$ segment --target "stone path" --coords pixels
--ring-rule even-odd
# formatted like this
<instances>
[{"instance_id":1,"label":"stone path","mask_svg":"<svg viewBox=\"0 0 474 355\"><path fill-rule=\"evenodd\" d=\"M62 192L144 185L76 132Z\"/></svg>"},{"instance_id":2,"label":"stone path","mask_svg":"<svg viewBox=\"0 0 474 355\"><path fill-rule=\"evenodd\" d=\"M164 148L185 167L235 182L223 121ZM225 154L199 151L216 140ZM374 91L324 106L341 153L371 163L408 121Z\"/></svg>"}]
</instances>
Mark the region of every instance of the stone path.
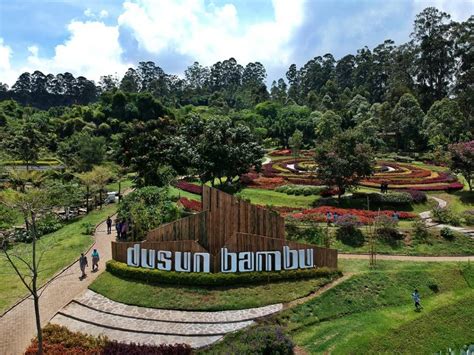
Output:
<instances>
[{"instance_id":1,"label":"stone path","mask_svg":"<svg viewBox=\"0 0 474 355\"><path fill-rule=\"evenodd\" d=\"M40 307L42 326L46 325L55 314L62 308L69 303L79 294L85 291L89 285L105 268L105 262L111 258L111 241L115 238L115 234L107 235L105 221L96 228L94 248L98 249L101 256L99 264L99 271L95 273L91 273L89 268L87 278L83 280L79 280L80 272L79 266L77 261L50 281L44 289L43 294L40 299ZM0 354L5 355L11 355L22 354L31 341L36 335L34 308L32 299L26 298L4 314L0 319ZM91 261L90 253L89 251L88 256L89 261ZM0 287L7 287L3 285Z\"/></svg>"},{"instance_id":2,"label":"stone path","mask_svg":"<svg viewBox=\"0 0 474 355\"><path fill-rule=\"evenodd\" d=\"M186 343L195 348L206 346L219 340L226 334L252 325L255 319L273 314L281 310L284 305L278 304L257 308L231 311L209 312L195 312L153 309L127 305L110 300L90 290L87 290L61 310L52 318L51 323L62 325L71 330L84 332L95 336L104 335L114 340L136 342L151 344L163 344Z\"/></svg>"}]
</instances>

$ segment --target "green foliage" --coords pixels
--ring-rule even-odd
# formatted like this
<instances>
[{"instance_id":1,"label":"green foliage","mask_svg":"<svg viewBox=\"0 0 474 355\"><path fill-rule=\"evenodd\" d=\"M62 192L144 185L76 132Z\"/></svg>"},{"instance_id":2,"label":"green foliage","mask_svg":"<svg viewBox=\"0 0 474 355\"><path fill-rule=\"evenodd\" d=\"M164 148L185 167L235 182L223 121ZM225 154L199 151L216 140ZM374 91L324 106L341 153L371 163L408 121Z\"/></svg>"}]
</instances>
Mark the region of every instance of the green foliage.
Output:
<instances>
[{"instance_id":1,"label":"green foliage","mask_svg":"<svg viewBox=\"0 0 474 355\"><path fill-rule=\"evenodd\" d=\"M461 223L461 219L459 215L455 212L448 208L443 208L435 207L432 211L432 216L435 221L440 223L447 224L455 226L459 226Z\"/></svg>"},{"instance_id":2,"label":"green foliage","mask_svg":"<svg viewBox=\"0 0 474 355\"><path fill-rule=\"evenodd\" d=\"M270 354L289 355L293 354L293 349L294 345L290 338L285 333L283 328L277 326L267 325L260 325L234 333L225 337L224 340L209 348L198 351L198 354L220 354L224 353L229 354Z\"/></svg>"},{"instance_id":3,"label":"green foliage","mask_svg":"<svg viewBox=\"0 0 474 355\"><path fill-rule=\"evenodd\" d=\"M62 160L71 168L77 171L90 171L94 165L99 165L104 161L106 152L106 141L104 137L96 137L86 132L79 132L81 133L76 133L60 142L58 149L58 153Z\"/></svg>"},{"instance_id":4,"label":"green foliage","mask_svg":"<svg viewBox=\"0 0 474 355\"><path fill-rule=\"evenodd\" d=\"M147 283L158 284L166 284L198 286L218 286L241 285L273 281L305 279L323 277L331 277L338 274L339 272L325 268L316 269L314 268L309 269L289 270L277 272L257 272L235 273L184 273L169 271L162 271L155 269L149 269L129 267L126 264L115 261L109 261L107 264L107 271L116 276L132 280L143 281Z\"/></svg>"},{"instance_id":5,"label":"green foliage","mask_svg":"<svg viewBox=\"0 0 474 355\"><path fill-rule=\"evenodd\" d=\"M468 184L470 191L472 191L472 181L474 174L474 141L467 142L449 145L449 150L451 155L450 166L453 171L462 174Z\"/></svg>"},{"instance_id":6,"label":"green foliage","mask_svg":"<svg viewBox=\"0 0 474 355\"><path fill-rule=\"evenodd\" d=\"M385 215L380 215L375 218L376 234L379 239L384 241L390 244L395 244L399 241L403 239L403 235L397 229L397 221L390 217Z\"/></svg>"},{"instance_id":7,"label":"green foliage","mask_svg":"<svg viewBox=\"0 0 474 355\"><path fill-rule=\"evenodd\" d=\"M4 230L9 228L15 223L17 215L16 214L12 209L2 204L0 204L0 230Z\"/></svg>"},{"instance_id":8,"label":"green foliage","mask_svg":"<svg viewBox=\"0 0 474 355\"><path fill-rule=\"evenodd\" d=\"M441 229L440 234L442 237L448 240L453 240L455 237L455 233L452 229L448 227L445 227Z\"/></svg>"},{"instance_id":9,"label":"green foliage","mask_svg":"<svg viewBox=\"0 0 474 355\"><path fill-rule=\"evenodd\" d=\"M430 234L428 228L423 220L419 219L417 219L412 223L413 234L415 241L419 243L423 243L427 241L430 236Z\"/></svg>"},{"instance_id":10,"label":"green foliage","mask_svg":"<svg viewBox=\"0 0 474 355\"><path fill-rule=\"evenodd\" d=\"M82 230L83 228L82 234L86 235L90 235L89 236L94 234L96 226L93 224L89 222L83 222L85 223L81 223Z\"/></svg>"},{"instance_id":11,"label":"green foliage","mask_svg":"<svg viewBox=\"0 0 474 355\"><path fill-rule=\"evenodd\" d=\"M392 111L392 118L397 135L397 141L400 149L407 151L418 149L421 149L423 144L423 138L419 127L421 127L424 118L424 114L416 98L410 94L404 94Z\"/></svg>"},{"instance_id":12,"label":"green foliage","mask_svg":"<svg viewBox=\"0 0 474 355\"><path fill-rule=\"evenodd\" d=\"M316 174L319 179L326 185L331 186L337 186L340 197L346 189L352 188L363 178L369 176L373 173L374 164L374 157L370 146L360 143L356 134L352 131L347 131L332 139L332 140L317 147L316 151L315 160L318 166Z\"/></svg>"},{"instance_id":13,"label":"green foliage","mask_svg":"<svg viewBox=\"0 0 474 355\"><path fill-rule=\"evenodd\" d=\"M56 231L60 229L63 225L62 221L61 220L56 214L52 213L47 213L39 218L36 225L38 236L42 236Z\"/></svg>"},{"instance_id":14,"label":"green foliage","mask_svg":"<svg viewBox=\"0 0 474 355\"><path fill-rule=\"evenodd\" d=\"M124 197L119 207L118 214L118 218L122 220L128 220L132 229L131 239L136 240L143 240L149 230L155 228L161 224L176 220L179 216L179 211L169 196L169 192L167 188L161 188L150 186L138 189Z\"/></svg>"},{"instance_id":15,"label":"green foliage","mask_svg":"<svg viewBox=\"0 0 474 355\"><path fill-rule=\"evenodd\" d=\"M336 239L347 245L354 247L359 247L363 245L365 241L365 238L361 230L357 228L359 224L357 217L349 215L346 215L339 217L337 223L338 227L335 235Z\"/></svg>"},{"instance_id":16,"label":"green foliage","mask_svg":"<svg viewBox=\"0 0 474 355\"><path fill-rule=\"evenodd\" d=\"M304 196L317 195L321 194L319 193L327 187L323 186L313 186L307 185L309 186L299 185L284 185L276 188L275 191L278 192L284 193L290 195L294 195L298 196L302 195Z\"/></svg>"}]
</instances>

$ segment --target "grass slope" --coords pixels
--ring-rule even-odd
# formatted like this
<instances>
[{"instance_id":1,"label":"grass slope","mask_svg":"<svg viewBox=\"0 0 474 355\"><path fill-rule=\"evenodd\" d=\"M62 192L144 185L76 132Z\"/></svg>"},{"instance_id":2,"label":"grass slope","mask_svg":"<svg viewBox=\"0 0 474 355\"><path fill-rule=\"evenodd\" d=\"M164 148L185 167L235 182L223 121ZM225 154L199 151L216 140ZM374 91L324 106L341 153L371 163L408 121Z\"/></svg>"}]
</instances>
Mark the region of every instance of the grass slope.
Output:
<instances>
[{"instance_id":1,"label":"grass slope","mask_svg":"<svg viewBox=\"0 0 474 355\"><path fill-rule=\"evenodd\" d=\"M326 278L270 283L270 284L215 288L163 285L152 285L136 281L119 278L105 271L88 287L92 290L118 302L146 307L188 310L205 310L210 311L244 309L258 307L283 302L287 302L308 295L330 281Z\"/></svg>"},{"instance_id":2,"label":"grass slope","mask_svg":"<svg viewBox=\"0 0 474 355\"><path fill-rule=\"evenodd\" d=\"M250 188L246 188L239 193L239 197L246 199L250 199L251 203L261 205L283 206L292 207L297 207L310 208L312 203L320 197L316 196L301 196L289 195L269 190Z\"/></svg>"},{"instance_id":3,"label":"grass slope","mask_svg":"<svg viewBox=\"0 0 474 355\"><path fill-rule=\"evenodd\" d=\"M93 238L83 234L84 228L83 223L97 224L107 218L107 216L115 213L116 205L109 205L100 210L94 211L80 219L69 223L59 230L46 236L42 237L38 243L38 251L46 250L40 268L42 271L39 276L39 281L41 284L45 282L55 274L78 258L81 252L85 251L93 242ZM0 313L4 311L27 293L26 289L7 261L4 256L0 254ZM13 247L10 251L25 256L31 256L31 244L20 244Z\"/></svg>"},{"instance_id":4,"label":"grass slope","mask_svg":"<svg viewBox=\"0 0 474 355\"><path fill-rule=\"evenodd\" d=\"M358 354L387 352L422 353L432 353L450 346L457 347L473 341L474 333L466 320L472 319L474 296L472 288L474 279L474 268L464 269L455 264L425 264L407 263L401 266L389 265L385 264L383 268L393 266L395 270L367 272L357 275L327 292L318 298L287 311L278 317L279 322L285 324L298 345L302 346L311 353L331 352L337 354L351 353ZM410 295L415 286L419 289L422 296L423 312L414 312Z\"/></svg>"}]
</instances>

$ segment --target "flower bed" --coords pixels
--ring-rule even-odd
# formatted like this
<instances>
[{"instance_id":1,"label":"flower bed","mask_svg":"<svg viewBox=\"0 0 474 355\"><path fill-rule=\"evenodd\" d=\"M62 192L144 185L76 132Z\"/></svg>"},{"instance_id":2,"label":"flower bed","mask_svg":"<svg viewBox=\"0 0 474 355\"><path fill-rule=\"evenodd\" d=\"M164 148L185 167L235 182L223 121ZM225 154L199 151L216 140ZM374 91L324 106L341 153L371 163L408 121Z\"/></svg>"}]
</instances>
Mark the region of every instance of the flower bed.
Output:
<instances>
[{"instance_id":1,"label":"flower bed","mask_svg":"<svg viewBox=\"0 0 474 355\"><path fill-rule=\"evenodd\" d=\"M202 195L202 188L201 186L190 183L183 180L180 180L174 185L178 188L184 191L200 195Z\"/></svg>"},{"instance_id":2,"label":"flower bed","mask_svg":"<svg viewBox=\"0 0 474 355\"><path fill-rule=\"evenodd\" d=\"M200 201L192 200L189 199L185 197L181 197L178 201L178 203L182 205L185 209L192 211L196 211L198 212L202 211L202 205Z\"/></svg>"},{"instance_id":3,"label":"flower bed","mask_svg":"<svg viewBox=\"0 0 474 355\"><path fill-rule=\"evenodd\" d=\"M283 214L286 217L291 217L298 220L305 221L310 221L323 222L327 221L327 212L331 213L331 221L334 222L334 215L335 213L340 216L350 215L356 217L359 222L365 224L372 223L377 216L384 215L391 217L394 215L395 211L390 210L376 211L371 211L352 209L347 209L328 206L322 206L317 208L307 209L297 213ZM417 217L416 214L408 212L397 212L399 219L412 219Z\"/></svg>"}]
</instances>

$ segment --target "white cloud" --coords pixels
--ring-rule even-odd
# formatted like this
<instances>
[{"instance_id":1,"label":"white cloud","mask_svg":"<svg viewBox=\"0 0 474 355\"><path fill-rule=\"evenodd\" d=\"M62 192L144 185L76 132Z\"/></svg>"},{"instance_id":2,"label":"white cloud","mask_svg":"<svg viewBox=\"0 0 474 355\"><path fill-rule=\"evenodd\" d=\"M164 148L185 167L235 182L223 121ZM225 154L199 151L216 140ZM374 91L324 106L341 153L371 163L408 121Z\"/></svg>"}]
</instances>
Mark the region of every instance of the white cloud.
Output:
<instances>
[{"instance_id":1,"label":"white cloud","mask_svg":"<svg viewBox=\"0 0 474 355\"><path fill-rule=\"evenodd\" d=\"M107 10L101 10L99 14L100 19L101 18L105 18L108 17L109 14Z\"/></svg>"},{"instance_id":2,"label":"white cloud","mask_svg":"<svg viewBox=\"0 0 474 355\"><path fill-rule=\"evenodd\" d=\"M90 8L88 8L84 11L84 15L87 17L93 17L94 15L94 14Z\"/></svg>"},{"instance_id":3,"label":"white cloud","mask_svg":"<svg viewBox=\"0 0 474 355\"><path fill-rule=\"evenodd\" d=\"M435 7L440 10L446 12L451 15L451 19L455 21L465 21L468 17L472 15L474 11L474 2L471 0L414 0L414 11L413 18L427 7Z\"/></svg>"},{"instance_id":4,"label":"white cloud","mask_svg":"<svg viewBox=\"0 0 474 355\"><path fill-rule=\"evenodd\" d=\"M10 85L15 78L15 74L11 71L11 64L10 60L12 55L12 51L11 47L5 44L3 38L0 37L0 82L6 83Z\"/></svg>"},{"instance_id":5,"label":"white cloud","mask_svg":"<svg viewBox=\"0 0 474 355\"><path fill-rule=\"evenodd\" d=\"M55 53L53 57L49 58L40 57L38 46L32 46L28 47L30 54L27 60L28 64L20 71L30 71L39 70L45 73L56 73L68 71L77 76L81 75L91 79L98 80L101 75L117 73L123 74L128 66L122 62L121 58L122 50L119 43L119 34L118 27L114 26L106 26L103 22L90 21L86 22L74 21L67 26L70 33L69 39L62 44L55 47Z\"/></svg>"},{"instance_id":6,"label":"white cloud","mask_svg":"<svg viewBox=\"0 0 474 355\"><path fill-rule=\"evenodd\" d=\"M231 4L220 6L214 4L206 5L205 0L181 0L177 1L169 0L139 0L135 2L128 1L124 3L124 11L118 20L119 25L129 28L141 48L153 54L158 54L170 50L190 57L208 65L216 61L234 57L240 62L244 63L258 60L270 65L286 63L291 54L290 41L292 33L303 22L304 12L304 0L295 0L290 2L285 0L273 0L274 19L264 20L255 24L243 24L240 20L235 6Z\"/></svg>"}]
</instances>

